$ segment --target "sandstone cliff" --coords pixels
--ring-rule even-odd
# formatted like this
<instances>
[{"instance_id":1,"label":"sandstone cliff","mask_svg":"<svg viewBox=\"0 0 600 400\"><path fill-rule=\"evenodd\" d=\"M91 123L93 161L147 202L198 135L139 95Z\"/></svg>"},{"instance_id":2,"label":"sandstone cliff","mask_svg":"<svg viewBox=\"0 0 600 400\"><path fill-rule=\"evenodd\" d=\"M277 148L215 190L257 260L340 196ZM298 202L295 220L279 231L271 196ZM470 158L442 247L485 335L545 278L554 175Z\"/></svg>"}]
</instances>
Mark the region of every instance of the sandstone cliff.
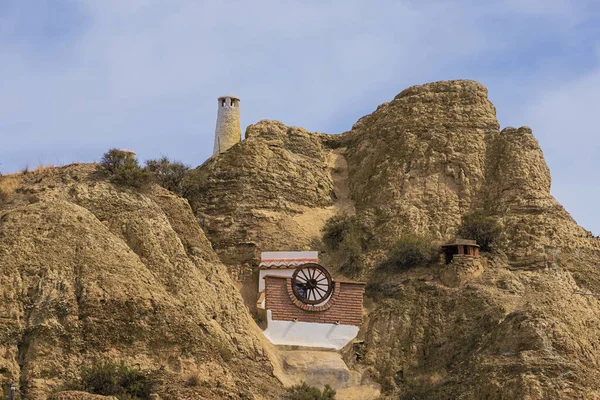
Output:
<instances>
[{"instance_id":1,"label":"sandstone cliff","mask_svg":"<svg viewBox=\"0 0 600 400\"><path fill-rule=\"evenodd\" d=\"M99 360L120 360L148 371L159 371L165 384L157 390L168 398L278 398L280 385L272 375L272 367L266 355L261 336L254 326L238 292L199 226L187 202L162 188L153 187L141 192L116 187L94 176L94 167L89 165L71 166L18 175L20 182L15 195L0 207L0 347L4 356L0 361L2 384L16 380L30 399L42 399L79 375L80 368ZM204 379L202 386L185 388L186 376L199 371Z\"/></svg>"},{"instance_id":2,"label":"sandstone cliff","mask_svg":"<svg viewBox=\"0 0 600 400\"><path fill-rule=\"evenodd\" d=\"M336 213L333 206L335 198L334 184L328 167L331 161L324 144L325 135L309 132L303 129L288 127L277 121L262 121L247 128L245 140L222 154L211 158L190 174L186 187L190 203L215 250L225 264L229 265L233 275L246 284L243 290L249 306L254 302L257 284L255 270L262 251L275 251L279 249L310 250L313 239L320 237L320 229L325 221Z\"/></svg>"},{"instance_id":3,"label":"sandstone cliff","mask_svg":"<svg viewBox=\"0 0 600 400\"><path fill-rule=\"evenodd\" d=\"M369 374L384 386L384 398L497 399L600 398L600 338L598 298L577 293L600 293L599 264L600 242L579 226L550 194L551 177L539 145L529 127L500 129L485 87L474 81L446 81L411 87L358 121L350 131L337 135L315 133L273 121L262 121L247 128L245 141L210 159L187 176L183 186L188 202L156 186L144 191L122 190L94 176L92 166L71 166L18 176L18 192L0 207L1 337L3 382L17 378L34 398L40 398L77 374L81 366L98 359L120 359L150 369L159 367L174 384L162 389L167 398L237 398L278 398L281 388L273 376L266 349L230 276L242 284L242 296L251 305L256 297L256 270L260 251L321 249L321 228L329 217L343 213L356 214L371 236L360 277L369 281L366 313L359 340L344 350L345 362ZM424 233L441 241L453 238L465 213L483 211L499 223L503 232L494 254L483 254L484 275L467 284L450 289L439 282L439 266L422 267L398 273L385 273L374 266L401 233ZM207 379L201 387L185 388L185 374L198 371ZM338 266L322 252L326 266L339 275Z\"/></svg>"},{"instance_id":4,"label":"sandstone cliff","mask_svg":"<svg viewBox=\"0 0 600 400\"><path fill-rule=\"evenodd\" d=\"M487 90L480 84L470 81L451 81L414 87L404 90L390 102L379 106L375 112L360 119L343 138L348 149L345 153L349 166L349 183L352 196L359 210L371 210L382 223L379 228L391 238L401 229L434 233L440 237L452 236L462 216L473 203L483 183L485 172L485 136L498 130L494 107L487 98Z\"/></svg>"},{"instance_id":5,"label":"sandstone cliff","mask_svg":"<svg viewBox=\"0 0 600 400\"><path fill-rule=\"evenodd\" d=\"M509 254L515 263L546 255L548 249L569 246L597 249L597 243L587 238L589 232L579 227L550 194L550 174L539 145L529 128L505 128L501 132L485 86L473 81L443 81L409 88L358 121L349 132L339 135L325 135L287 126L275 121L263 121L248 128L245 140L223 155L214 157L197 169L190 201L218 254L230 265L255 262L260 250L286 246L306 248L319 233L316 229L302 229L298 215L325 208L339 213L338 203L348 197L360 212L372 219L380 236L392 240L402 230L431 233L443 240L453 236L464 214L475 209L485 209L498 217L506 226L505 245L512 248ZM335 186L341 167L347 176ZM322 224L322 218L312 220Z\"/></svg>"},{"instance_id":6,"label":"sandstone cliff","mask_svg":"<svg viewBox=\"0 0 600 400\"><path fill-rule=\"evenodd\" d=\"M522 127L518 129L509 127L498 133L488 137L486 172L486 183L483 195L483 206L500 217L504 224L505 232L506 253L512 265L532 267L542 266L555 261L560 252L598 250L598 241L591 238L590 232L578 226L568 213L550 194L551 176L538 143L529 127Z\"/></svg>"},{"instance_id":7,"label":"sandstone cliff","mask_svg":"<svg viewBox=\"0 0 600 400\"><path fill-rule=\"evenodd\" d=\"M340 135L324 135L266 120L248 128L247 140L198 168L202 184L192 204L218 254L235 270L244 264L249 272L238 278L246 282L261 250L300 249L318 245L316 230L303 231L291 222L307 214L317 226L325 221L310 214L311 210L326 210L320 217L345 211L358 214L373 235L363 278L370 281L369 292L375 301L363 329L363 342L346 351L347 362L371 371L393 399L403 395L427 398L597 398L600 394L597 371L600 330L595 322L600 308L595 297L578 295L573 292L600 292L597 270L600 242L579 226L550 194L551 177L538 143L528 127L500 129L485 87L474 81L446 81L411 87L358 121L351 130ZM448 288L439 283L436 267L383 276L372 266L401 232L420 232L446 241L454 237L465 213L483 210L502 225L502 237L495 255L484 255L484 276L467 286ZM242 245L252 248L241 258L230 250ZM230 195L237 201L220 201Z\"/></svg>"}]
</instances>

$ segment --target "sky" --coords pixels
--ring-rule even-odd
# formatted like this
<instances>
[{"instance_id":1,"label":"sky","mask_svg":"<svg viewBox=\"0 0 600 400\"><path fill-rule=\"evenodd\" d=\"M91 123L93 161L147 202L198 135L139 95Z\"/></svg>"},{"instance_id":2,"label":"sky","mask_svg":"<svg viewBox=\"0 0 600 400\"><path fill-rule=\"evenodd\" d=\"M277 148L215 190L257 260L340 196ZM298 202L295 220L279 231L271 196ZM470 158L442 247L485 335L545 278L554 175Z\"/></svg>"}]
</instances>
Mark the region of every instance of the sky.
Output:
<instances>
[{"instance_id":1,"label":"sky","mask_svg":"<svg viewBox=\"0 0 600 400\"><path fill-rule=\"evenodd\" d=\"M600 215L595 204L600 196L600 139L597 118L600 113L600 0L252 0L177 0L0 0L0 172L7 173L38 166L97 161L108 148L127 148L136 151L141 160L166 156L196 167L211 156L219 95L232 93L241 98L242 128L267 118L319 132L340 133L349 130L355 121L409 86L447 79L475 79L486 86L502 127L529 125L540 143L553 177L552 193L580 224L600 236Z\"/></svg>"}]
</instances>

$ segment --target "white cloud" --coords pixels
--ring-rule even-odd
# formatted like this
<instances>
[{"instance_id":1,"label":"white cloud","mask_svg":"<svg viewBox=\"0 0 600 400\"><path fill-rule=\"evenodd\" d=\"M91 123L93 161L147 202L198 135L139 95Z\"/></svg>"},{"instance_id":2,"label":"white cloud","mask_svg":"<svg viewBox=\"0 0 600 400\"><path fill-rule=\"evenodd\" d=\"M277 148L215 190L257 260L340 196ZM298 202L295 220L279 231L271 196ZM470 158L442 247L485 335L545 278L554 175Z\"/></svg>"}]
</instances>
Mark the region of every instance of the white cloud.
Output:
<instances>
[{"instance_id":1,"label":"white cloud","mask_svg":"<svg viewBox=\"0 0 600 400\"><path fill-rule=\"evenodd\" d=\"M541 89L537 92L530 105L524 109L523 116L529 123L544 150L546 158L551 167L553 178L552 192L578 222L588 229L593 229L596 233L600 233L600 215L597 211L597 200L600 196L600 134L597 121L599 111L598 94L600 90L600 56L595 69L575 79Z\"/></svg>"}]
</instances>

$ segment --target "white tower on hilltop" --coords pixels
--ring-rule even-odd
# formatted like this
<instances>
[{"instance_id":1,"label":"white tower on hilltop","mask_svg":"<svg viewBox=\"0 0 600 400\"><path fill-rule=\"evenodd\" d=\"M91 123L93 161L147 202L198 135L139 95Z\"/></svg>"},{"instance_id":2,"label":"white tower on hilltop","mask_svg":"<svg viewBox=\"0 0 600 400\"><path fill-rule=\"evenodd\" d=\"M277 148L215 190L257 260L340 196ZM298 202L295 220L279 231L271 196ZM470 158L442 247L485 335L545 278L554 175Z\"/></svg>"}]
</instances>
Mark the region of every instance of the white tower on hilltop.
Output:
<instances>
[{"instance_id":1,"label":"white tower on hilltop","mask_svg":"<svg viewBox=\"0 0 600 400\"><path fill-rule=\"evenodd\" d=\"M234 145L241 141L240 114L239 109L240 99L232 95L227 95L218 98L218 113L216 126L214 148L213 155L224 152Z\"/></svg>"}]
</instances>

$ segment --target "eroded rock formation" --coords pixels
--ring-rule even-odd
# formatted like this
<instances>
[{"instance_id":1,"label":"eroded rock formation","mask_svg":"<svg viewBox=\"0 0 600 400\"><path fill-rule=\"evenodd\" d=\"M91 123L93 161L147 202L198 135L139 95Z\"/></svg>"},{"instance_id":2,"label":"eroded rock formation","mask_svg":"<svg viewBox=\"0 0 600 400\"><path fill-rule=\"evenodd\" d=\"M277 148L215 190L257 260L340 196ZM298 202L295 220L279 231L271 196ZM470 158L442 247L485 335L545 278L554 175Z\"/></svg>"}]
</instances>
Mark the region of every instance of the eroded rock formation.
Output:
<instances>
[{"instance_id":1,"label":"eroded rock formation","mask_svg":"<svg viewBox=\"0 0 600 400\"><path fill-rule=\"evenodd\" d=\"M472 81L448 81L413 87L403 91L390 102L382 104L371 114L360 119L343 138L348 149L345 153L349 166L349 182L352 197L360 211L372 211L381 222L379 228L384 236L393 236L404 230L433 233L443 238L453 234L463 215L474 202L484 181L485 171L485 135L498 131L498 123L495 117L495 108L487 98L487 91L483 85Z\"/></svg>"},{"instance_id":2,"label":"eroded rock formation","mask_svg":"<svg viewBox=\"0 0 600 400\"><path fill-rule=\"evenodd\" d=\"M65 167L22 175L20 187L14 197L0 209L0 333L2 383L17 381L30 399L41 399L77 377L82 367L101 360L124 361L129 365L139 365L145 371L163 370L172 392L167 398L185 398L185 389L199 397L216 398L257 394L277 398L279 387L264 349L261 335L254 326L238 292L196 221L188 202L159 187L153 187L144 192L118 188L93 176L94 166L85 165ZM206 384L199 388L184 389L186 376L208 364Z\"/></svg>"},{"instance_id":3,"label":"eroded rock formation","mask_svg":"<svg viewBox=\"0 0 600 400\"><path fill-rule=\"evenodd\" d=\"M439 284L439 267L417 269L390 276L368 267L363 277L370 281L368 292L376 299L363 330L365 341L346 351L346 362L371 371L392 399L402 395L430 398L594 398L600 396L597 371L600 330L594 322L600 310L596 297L578 295L574 292L600 292L597 270L600 242L579 226L550 194L551 177L539 145L529 128L506 128L501 131L485 87L475 81L446 81L411 87L358 121L350 131L336 136L308 132L266 121L249 128L249 138L230 153L239 163L231 168L224 157L199 167L207 182L222 175L241 177L246 187L253 187L252 198L286 199L288 207L277 207L278 220L290 219L305 207L332 207L333 213L339 213L338 199L329 197L330 191L346 193L343 200L353 206L345 208L367 221L374 238L368 249L372 263L403 232L418 232L446 240L453 238L464 214L480 210L500 222L503 233L495 255L485 255L485 272L468 284L452 288ZM307 239L288 225L267 221L255 225L237 211L216 210L209 200L209 186L194 207L201 219L211 212L228 221L224 234L217 228L207 233L220 255L250 239L255 249L306 249ZM274 174L265 166L239 160L246 151L261 152L261 158L278 160L296 154L293 165L275 161L280 168L276 177L284 183L261 188L265 175ZM312 196L309 203L289 196L287 181L295 180L299 170L310 164L321 166L318 173L311 170L309 183L319 181L327 189L319 193L314 184L304 187L298 199ZM328 156L343 160L343 172L324 163ZM214 179L222 184L217 191L239 192L238 185ZM250 208L273 203L252 201ZM225 247L219 244L222 236L230 240ZM296 151L310 143L312 151ZM229 236L231 228L241 235ZM299 147L297 132L303 132Z\"/></svg>"},{"instance_id":4,"label":"eroded rock formation","mask_svg":"<svg viewBox=\"0 0 600 400\"><path fill-rule=\"evenodd\" d=\"M600 242L572 219L550 193L551 178L540 147L529 127L500 129L485 86L473 81L443 81L408 88L340 135L314 133L273 121L262 121L247 128L245 140L207 161L187 176L184 186L189 202L156 187L146 191L121 190L93 176L91 166L73 166L23 176L16 196L0 208L1 313L4 380L17 377L34 399L47 393L89 361L106 357L147 366L163 366L177 381L169 398L185 395L278 397L281 387L272 376L267 352L229 275L243 283L242 294L250 305L256 294L255 268L261 251L314 249L321 237L320 229L329 217L354 212L367 226L373 238L368 246L362 278L369 280L367 310L359 341L343 351L346 363L368 374L383 385L383 396L445 399L564 398L600 398L599 298L580 294L600 293L599 264ZM374 265L401 233L423 233L445 241L453 238L465 213L481 211L498 221L503 232L494 254L483 254L484 272L478 270L452 288L440 283L440 266L421 267L397 273L384 273ZM208 377L200 388L185 388L182 376L194 370Z\"/></svg>"},{"instance_id":5,"label":"eroded rock formation","mask_svg":"<svg viewBox=\"0 0 600 400\"><path fill-rule=\"evenodd\" d=\"M324 135L309 132L300 128L288 127L277 121L262 121L247 128L245 141L233 147L225 153L210 159L190 175L187 185L190 203L206 233L223 262L230 266L241 281L252 280L252 266L256 266L261 252L286 248L297 250L310 250L312 240L320 236L319 230L325 220L334 214L333 207L335 196L332 179L329 172L328 158L323 141Z\"/></svg>"}]
</instances>

